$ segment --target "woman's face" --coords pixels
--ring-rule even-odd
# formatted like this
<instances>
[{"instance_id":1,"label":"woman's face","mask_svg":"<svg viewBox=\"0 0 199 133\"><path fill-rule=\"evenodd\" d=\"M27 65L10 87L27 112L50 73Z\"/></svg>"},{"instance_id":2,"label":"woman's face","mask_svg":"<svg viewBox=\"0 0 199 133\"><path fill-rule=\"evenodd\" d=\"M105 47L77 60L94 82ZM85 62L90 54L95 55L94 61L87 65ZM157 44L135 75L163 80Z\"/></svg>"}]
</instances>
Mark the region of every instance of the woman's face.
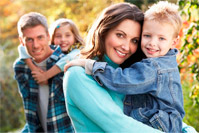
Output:
<instances>
[{"instance_id":1,"label":"woman's face","mask_svg":"<svg viewBox=\"0 0 199 133\"><path fill-rule=\"evenodd\" d=\"M74 34L72 32L69 24L65 25L63 25L56 29L55 32L54 36L54 40L53 40L55 45L60 45L61 49L63 52L67 52L71 45L73 45L75 42L76 41L75 38Z\"/></svg>"},{"instance_id":2,"label":"woman's face","mask_svg":"<svg viewBox=\"0 0 199 133\"><path fill-rule=\"evenodd\" d=\"M137 49L141 31L141 25L137 22L129 19L125 19L117 26L109 31L105 39L105 47L107 56L115 63L117 64L121 64L128 58L133 54L135 53Z\"/></svg>"}]
</instances>

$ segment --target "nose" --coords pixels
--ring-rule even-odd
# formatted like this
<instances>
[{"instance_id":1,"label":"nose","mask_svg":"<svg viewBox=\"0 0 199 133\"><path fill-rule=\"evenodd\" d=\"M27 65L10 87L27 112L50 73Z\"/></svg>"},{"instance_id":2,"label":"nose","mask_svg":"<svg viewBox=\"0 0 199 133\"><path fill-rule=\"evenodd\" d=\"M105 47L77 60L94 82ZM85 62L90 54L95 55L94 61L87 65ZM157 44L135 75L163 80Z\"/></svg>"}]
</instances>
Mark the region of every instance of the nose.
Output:
<instances>
[{"instance_id":1,"label":"nose","mask_svg":"<svg viewBox=\"0 0 199 133\"><path fill-rule=\"evenodd\" d=\"M123 41L122 48L124 51L129 51L130 47L130 41L125 41L124 43Z\"/></svg>"},{"instance_id":2,"label":"nose","mask_svg":"<svg viewBox=\"0 0 199 133\"><path fill-rule=\"evenodd\" d=\"M67 37L63 36L61 37L61 41L66 41L67 39Z\"/></svg>"},{"instance_id":3,"label":"nose","mask_svg":"<svg viewBox=\"0 0 199 133\"><path fill-rule=\"evenodd\" d=\"M156 46L157 42L158 41L154 38L153 38L149 41L149 45L152 46Z\"/></svg>"},{"instance_id":4,"label":"nose","mask_svg":"<svg viewBox=\"0 0 199 133\"><path fill-rule=\"evenodd\" d=\"M33 41L33 48L36 49L39 47L39 43L35 38Z\"/></svg>"}]
</instances>

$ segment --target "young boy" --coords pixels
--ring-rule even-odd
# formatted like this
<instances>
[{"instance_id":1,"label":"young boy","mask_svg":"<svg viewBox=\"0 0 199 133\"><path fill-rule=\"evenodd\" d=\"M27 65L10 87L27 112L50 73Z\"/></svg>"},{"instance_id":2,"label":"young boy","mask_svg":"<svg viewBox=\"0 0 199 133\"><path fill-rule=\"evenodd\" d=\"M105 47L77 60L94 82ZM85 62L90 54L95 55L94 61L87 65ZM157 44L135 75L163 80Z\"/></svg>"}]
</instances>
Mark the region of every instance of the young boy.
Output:
<instances>
[{"instance_id":1,"label":"young boy","mask_svg":"<svg viewBox=\"0 0 199 133\"><path fill-rule=\"evenodd\" d=\"M181 19L178 13L178 8L177 6L166 1L161 1L153 5L150 9L146 11L145 16L143 27L141 45L142 50L147 58L130 66L130 67L123 70L120 68L115 69L108 65L104 62L95 62L91 60L83 60L73 61L69 64L67 64L66 69L71 65L80 65L85 66L86 72L93 75L93 76L99 84L104 85L109 89L122 93L127 95L124 104L124 113L129 116L148 125L165 132L182 132L182 120L185 114L183 107L183 97L180 76L176 59L177 49L175 49L175 46L178 42L178 34L180 30L181 26Z\"/></svg>"}]
</instances>

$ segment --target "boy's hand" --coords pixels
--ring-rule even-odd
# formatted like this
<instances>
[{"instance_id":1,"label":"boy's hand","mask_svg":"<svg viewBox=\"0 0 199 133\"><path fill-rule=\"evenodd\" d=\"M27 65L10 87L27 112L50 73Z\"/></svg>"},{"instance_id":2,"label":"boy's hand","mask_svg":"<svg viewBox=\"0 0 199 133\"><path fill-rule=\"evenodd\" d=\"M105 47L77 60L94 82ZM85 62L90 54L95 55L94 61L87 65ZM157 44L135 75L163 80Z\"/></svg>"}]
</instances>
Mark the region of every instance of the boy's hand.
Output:
<instances>
[{"instance_id":1,"label":"boy's hand","mask_svg":"<svg viewBox=\"0 0 199 133\"><path fill-rule=\"evenodd\" d=\"M42 71L32 71L32 75L35 81L39 84L47 84L48 82L48 77L46 72Z\"/></svg>"},{"instance_id":2,"label":"boy's hand","mask_svg":"<svg viewBox=\"0 0 199 133\"><path fill-rule=\"evenodd\" d=\"M86 61L88 59L74 59L76 60L68 61L67 62L67 63L64 67L64 72L66 72L67 71L69 67L74 66L80 66L85 67Z\"/></svg>"}]
</instances>

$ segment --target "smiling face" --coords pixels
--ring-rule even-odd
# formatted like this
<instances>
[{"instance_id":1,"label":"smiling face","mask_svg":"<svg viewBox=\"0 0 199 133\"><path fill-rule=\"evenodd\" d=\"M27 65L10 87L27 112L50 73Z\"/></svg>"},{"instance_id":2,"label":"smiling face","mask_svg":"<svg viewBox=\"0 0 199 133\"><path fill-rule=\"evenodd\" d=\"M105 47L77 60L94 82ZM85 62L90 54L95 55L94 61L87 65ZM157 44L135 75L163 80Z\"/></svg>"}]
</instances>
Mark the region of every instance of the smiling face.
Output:
<instances>
[{"instance_id":1,"label":"smiling face","mask_svg":"<svg viewBox=\"0 0 199 133\"><path fill-rule=\"evenodd\" d=\"M27 53L38 63L42 61L48 57L52 54L52 50L50 48L48 44L50 39L49 35L46 31L44 27L40 25L38 25L36 26L27 28L23 30L23 34L22 38L20 35L19 39L22 45L26 47Z\"/></svg>"},{"instance_id":2,"label":"smiling face","mask_svg":"<svg viewBox=\"0 0 199 133\"><path fill-rule=\"evenodd\" d=\"M58 28L55 30L54 39L54 44L56 45L60 45L61 49L63 52L67 52L70 47L70 46L74 44L76 40L74 34L72 32L69 24L65 24L67 25L62 25Z\"/></svg>"},{"instance_id":3,"label":"smiling face","mask_svg":"<svg viewBox=\"0 0 199 133\"><path fill-rule=\"evenodd\" d=\"M163 56L171 49L175 48L176 42L177 42L177 38L174 38L174 32L173 27L171 24L165 23L160 23L156 21L148 20L147 19L144 23L143 27L141 44L141 48L144 53L146 56L147 57L158 57Z\"/></svg>"},{"instance_id":4,"label":"smiling face","mask_svg":"<svg viewBox=\"0 0 199 133\"><path fill-rule=\"evenodd\" d=\"M126 19L123 21L117 26L108 32L108 33L105 40L105 47L107 56L115 63L117 64L121 64L128 58L137 51L138 44L140 37L141 27L139 23L132 20Z\"/></svg>"}]
</instances>

